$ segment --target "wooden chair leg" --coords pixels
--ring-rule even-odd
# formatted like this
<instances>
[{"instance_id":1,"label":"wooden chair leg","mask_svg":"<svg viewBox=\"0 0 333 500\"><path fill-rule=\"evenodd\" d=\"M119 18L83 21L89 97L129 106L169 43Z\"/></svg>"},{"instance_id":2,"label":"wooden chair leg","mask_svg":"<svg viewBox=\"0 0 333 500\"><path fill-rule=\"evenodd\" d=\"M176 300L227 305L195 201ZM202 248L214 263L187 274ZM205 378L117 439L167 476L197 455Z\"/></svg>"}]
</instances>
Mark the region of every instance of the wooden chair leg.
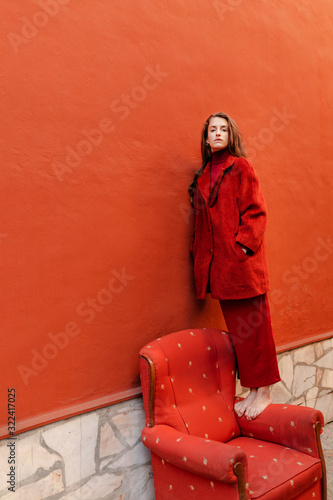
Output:
<instances>
[{"instance_id":1,"label":"wooden chair leg","mask_svg":"<svg viewBox=\"0 0 333 500\"><path fill-rule=\"evenodd\" d=\"M245 479L243 464L239 462L237 462L234 466L233 470L238 479L238 486L239 500L247 500L246 486Z\"/></svg>"},{"instance_id":2,"label":"wooden chair leg","mask_svg":"<svg viewBox=\"0 0 333 500\"><path fill-rule=\"evenodd\" d=\"M321 481L322 489L322 500L327 500L327 481L326 468L325 459L322 448L320 434L321 429L321 425L320 422L316 422L316 428L315 426L317 444L319 456L322 466L322 477Z\"/></svg>"}]
</instances>

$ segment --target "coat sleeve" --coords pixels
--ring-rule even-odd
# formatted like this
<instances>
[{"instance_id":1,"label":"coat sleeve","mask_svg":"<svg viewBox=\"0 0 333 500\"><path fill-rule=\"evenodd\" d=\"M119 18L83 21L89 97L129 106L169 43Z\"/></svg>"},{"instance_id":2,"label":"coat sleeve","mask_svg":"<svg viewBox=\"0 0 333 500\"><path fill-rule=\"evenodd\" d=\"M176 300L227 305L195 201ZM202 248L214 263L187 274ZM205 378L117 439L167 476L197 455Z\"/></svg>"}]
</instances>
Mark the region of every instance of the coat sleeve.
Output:
<instances>
[{"instance_id":1,"label":"coat sleeve","mask_svg":"<svg viewBox=\"0 0 333 500\"><path fill-rule=\"evenodd\" d=\"M259 180L254 169L248 160L242 158L236 171L239 176L239 182L237 194L237 202L239 213L239 225L238 232L236 236L236 241L249 249L253 252L257 251L261 242L266 228L267 216L266 204L260 187Z\"/></svg>"}]
</instances>

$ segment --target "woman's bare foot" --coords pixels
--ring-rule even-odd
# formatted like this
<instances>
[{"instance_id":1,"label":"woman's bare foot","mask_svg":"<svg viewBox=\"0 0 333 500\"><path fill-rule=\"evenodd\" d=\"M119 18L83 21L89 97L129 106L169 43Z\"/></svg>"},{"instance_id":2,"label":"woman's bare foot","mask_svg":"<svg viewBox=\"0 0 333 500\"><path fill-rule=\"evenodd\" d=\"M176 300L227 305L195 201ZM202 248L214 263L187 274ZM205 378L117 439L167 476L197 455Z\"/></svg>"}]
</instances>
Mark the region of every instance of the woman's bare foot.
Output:
<instances>
[{"instance_id":1,"label":"woman's bare foot","mask_svg":"<svg viewBox=\"0 0 333 500\"><path fill-rule=\"evenodd\" d=\"M245 412L245 416L248 420L252 420L258 417L264 410L268 405L272 403L270 395L270 386L264 386L257 389L255 397L252 401L250 405L248 405Z\"/></svg>"},{"instance_id":2,"label":"woman's bare foot","mask_svg":"<svg viewBox=\"0 0 333 500\"><path fill-rule=\"evenodd\" d=\"M255 388L251 388L249 393L247 397L243 400L237 402L234 406L234 410L238 417L242 417L251 403L254 401L257 393L257 389Z\"/></svg>"}]
</instances>

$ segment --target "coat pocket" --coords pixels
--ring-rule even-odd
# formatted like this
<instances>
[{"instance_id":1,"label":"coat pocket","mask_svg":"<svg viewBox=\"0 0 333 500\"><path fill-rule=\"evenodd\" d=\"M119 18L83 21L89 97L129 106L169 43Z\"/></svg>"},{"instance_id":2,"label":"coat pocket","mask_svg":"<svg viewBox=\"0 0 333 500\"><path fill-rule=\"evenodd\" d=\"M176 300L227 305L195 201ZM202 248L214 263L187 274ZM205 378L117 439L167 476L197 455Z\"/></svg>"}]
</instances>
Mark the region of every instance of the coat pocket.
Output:
<instances>
[{"instance_id":1,"label":"coat pocket","mask_svg":"<svg viewBox=\"0 0 333 500\"><path fill-rule=\"evenodd\" d=\"M243 247L238 243L235 240L234 242L234 248L235 254L237 261L242 262L248 259L249 257L249 253L247 252L246 254L243 250Z\"/></svg>"}]
</instances>

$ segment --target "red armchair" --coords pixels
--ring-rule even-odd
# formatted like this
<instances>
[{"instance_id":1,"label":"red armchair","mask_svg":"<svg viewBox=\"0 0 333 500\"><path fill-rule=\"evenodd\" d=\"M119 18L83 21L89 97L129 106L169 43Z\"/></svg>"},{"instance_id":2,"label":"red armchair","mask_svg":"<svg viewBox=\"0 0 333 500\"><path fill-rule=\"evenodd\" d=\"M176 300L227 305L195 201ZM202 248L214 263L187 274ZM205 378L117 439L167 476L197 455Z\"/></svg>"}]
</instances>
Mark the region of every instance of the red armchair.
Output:
<instances>
[{"instance_id":1,"label":"red armchair","mask_svg":"<svg viewBox=\"0 0 333 500\"><path fill-rule=\"evenodd\" d=\"M255 420L249 421L244 417L238 418L233 410L235 395L235 355L228 333L214 329L196 329L177 332L151 342L140 350L140 372L147 426L142 430L142 441L151 452L156 499L213 499L238 500L259 499L263 500L284 499L326 499L326 484L325 465L320 440L320 434L323 423L322 413L311 408L289 405L271 405Z\"/></svg>"}]
</instances>

